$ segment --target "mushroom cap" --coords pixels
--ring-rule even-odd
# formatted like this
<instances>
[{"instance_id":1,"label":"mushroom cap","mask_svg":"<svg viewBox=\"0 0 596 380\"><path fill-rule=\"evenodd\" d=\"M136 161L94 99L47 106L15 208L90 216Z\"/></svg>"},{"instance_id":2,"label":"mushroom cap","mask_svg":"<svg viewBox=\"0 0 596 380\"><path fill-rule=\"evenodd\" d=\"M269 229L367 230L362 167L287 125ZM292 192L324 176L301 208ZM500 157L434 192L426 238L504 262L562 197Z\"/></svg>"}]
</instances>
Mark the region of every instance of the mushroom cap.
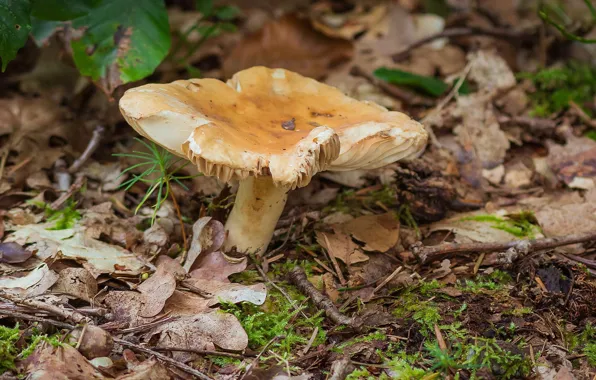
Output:
<instances>
[{"instance_id":1,"label":"mushroom cap","mask_svg":"<svg viewBox=\"0 0 596 380\"><path fill-rule=\"evenodd\" d=\"M195 163L203 174L217 177L221 180L243 179L249 176L271 176L275 184L293 188L307 185L314 174L327 169L342 170L375 168L418 153L425 147L427 135L423 127L403 113L391 112L373 103L360 102L345 95L335 88L286 70L254 67L237 73L226 83L213 79L178 80L169 84L149 84L128 90L120 100L120 109L126 120L137 132L172 152Z\"/></svg>"}]
</instances>

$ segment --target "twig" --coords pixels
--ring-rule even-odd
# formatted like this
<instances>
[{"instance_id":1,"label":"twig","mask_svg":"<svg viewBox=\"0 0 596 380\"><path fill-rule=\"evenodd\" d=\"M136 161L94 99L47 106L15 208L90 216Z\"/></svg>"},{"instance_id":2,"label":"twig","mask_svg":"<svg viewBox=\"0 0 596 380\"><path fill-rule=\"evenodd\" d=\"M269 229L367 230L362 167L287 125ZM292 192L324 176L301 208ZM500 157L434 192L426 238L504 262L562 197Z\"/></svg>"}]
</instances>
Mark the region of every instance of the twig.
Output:
<instances>
[{"instance_id":1,"label":"twig","mask_svg":"<svg viewBox=\"0 0 596 380\"><path fill-rule=\"evenodd\" d=\"M4 309L0 311L0 316L9 316L14 318L18 318L31 321L50 324L63 329L68 329L73 330L76 326L63 322L53 320L45 318L34 316L27 314L19 312L9 311Z\"/></svg>"},{"instance_id":2,"label":"twig","mask_svg":"<svg viewBox=\"0 0 596 380\"><path fill-rule=\"evenodd\" d=\"M200 355L212 355L221 356L239 359L245 359L246 355L232 353L220 351L202 350L185 348L175 347L153 347L153 350L158 351L175 351L193 353Z\"/></svg>"},{"instance_id":3,"label":"twig","mask_svg":"<svg viewBox=\"0 0 596 380\"><path fill-rule=\"evenodd\" d=\"M97 149L99 146L106 128L102 125L97 125L94 130L91 138L87 146L79 158L75 160L69 168L68 167L68 172L72 174L76 173L86 162Z\"/></svg>"},{"instance_id":4,"label":"twig","mask_svg":"<svg viewBox=\"0 0 596 380\"><path fill-rule=\"evenodd\" d=\"M278 336L273 337L262 349L259 353L251 362L251 363L247 365L244 373L240 379L241 380L245 379L244 378L249 372L252 367L259 359L267 349L270 345L271 345L276 341L280 339L284 339L285 337L286 336L282 336L278 335Z\"/></svg>"},{"instance_id":5,"label":"twig","mask_svg":"<svg viewBox=\"0 0 596 380\"><path fill-rule=\"evenodd\" d=\"M83 176L79 176L66 192L64 193L50 205L51 210L56 210L60 208L74 193L81 189L84 183L85 178Z\"/></svg>"},{"instance_id":6,"label":"twig","mask_svg":"<svg viewBox=\"0 0 596 380\"><path fill-rule=\"evenodd\" d=\"M405 90L387 82L381 80L375 77L358 66L353 66L350 72L350 75L364 78L374 85L378 87L389 95L399 99L408 104L424 106L431 106L435 103L431 99L417 95L409 91Z\"/></svg>"},{"instance_id":7,"label":"twig","mask_svg":"<svg viewBox=\"0 0 596 380\"><path fill-rule=\"evenodd\" d=\"M513 125L517 125L529 128L530 130L539 132L544 131L551 131L557 127L557 121L546 118L542 118L523 116L513 116L511 117L502 115L497 118L498 124Z\"/></svg>"},{"instance_id":8,"label":"twig","mask_svg":"<svg viewBox=\"0 0 596 380\"><path fill-rule=\"evenodd\" d=\"M449 243L433 246L425 247L411 246L412 253L417 256L422 263L427 263L433 261L439 260L448 255L459 253L476 253L502 251L512 249L525 254L535 251L549 249L583 242L596 241L596 232L588 232L590 233L567 235L569 236L537 239L530 239L520 240L502 243L465 243L461 244Z\"/></svg>"},{"instance_id":9,"label":"twig","mask_svg":"<svg viewBox=\"0 0 596 380\"><path fill-rule=\"evenodd\" d=\"M6 299L15 304L29 307L35 310L41 310L67 320L73 321L77 324L83 323L94 324L93 320L75 310L61 308L57 306L34 299L19 299L19 298L7 293L2 293L2 298Z\"/></svg>"},{"instance_id":10,"label":"twig","mask_svg":"<svg viewBox=\"0 0 596 380\"><path fill-rule=\"evenodd\" d=\"M372 293L373 294L374 294L381 289L388 283L396 276L400 273L403 268L404 267L400 266L395 270L388 276L376 287L374 289Z\"/></svg>"},{"instance_id":11,"label":"twig","mask_svg":"<svg viewBox=\"0 0 596 380\"><path fill-rule=\"evenodd\" d=\"M304 271L301 266L296 266L288 273L289 281L297 287L300 291L308 296L316 306L324 310L329 319L338 324L346 325L356 327L358 324L355 318L351 318L341 313L329 298L327 298L316 289L308 280Z\"/></svg>"},{"instance_id":12,"label":"twig","mask_svg":"<svg viewBox=\"0 0 596 380\"><path fill-rule=\"evenodd\" d=\"M127 341L119 338L113 337L114 342L123 346L128 347L134 351L141 352L155 357L179 369L200 379L205 380L212 380L212 378L201 372L185 364L168 357L160 353L153 350Z\"/></svg>"},{"instance_id":13,"label":"twig","mask_svg":"<svg viewBox=\"0 0 596 380\"><path fill-rule=\"evenodd\" d=\"M325 233L322 234L325 240L328 254L330 261L331 261L336 272L340 283L343 287L344 286L348 283L347 282L342 272L338 262L333 252L332 251L332 247Z\"/></svg>"},{"instance_id":14,"label":"twig","mask_svg":"<svg viewBox=\"0 0 596 380\"><path fill-rule=\"evenodd\" d=\"M302 355L304 355L309 351L317 336L319 329L318 325L317 327L316 325L309 340L307 344L302 351Z\"/></svg>"},{"instance_id":15,"label":"twig","mask_svg":"<svg viewBox=\"0 0 596 380\"><path fill-rule=\"evenodd\" d=\"M417 41L404 49L400 52L393 55L392 58L394 62L398 62L407 58L412 50L441 38L458 37L477 35L488 36L505 40L514 43L519 42L521 37L526 37L530 34L529 31L517 31L509 29L499 28L463 27L461 28L451 28Z\"/></svg>"},{"instance_id":16,"label":"twig","mask_svg":"<svg viewBox=\"0 0 596 380\"><path fill-rule=\"evenodd\" d=\"M578 116L578 117L592 128L596 128L596 120L593 120L577 103L570 99L569 104L569 105Z\"/></svg>"}]
</instances>

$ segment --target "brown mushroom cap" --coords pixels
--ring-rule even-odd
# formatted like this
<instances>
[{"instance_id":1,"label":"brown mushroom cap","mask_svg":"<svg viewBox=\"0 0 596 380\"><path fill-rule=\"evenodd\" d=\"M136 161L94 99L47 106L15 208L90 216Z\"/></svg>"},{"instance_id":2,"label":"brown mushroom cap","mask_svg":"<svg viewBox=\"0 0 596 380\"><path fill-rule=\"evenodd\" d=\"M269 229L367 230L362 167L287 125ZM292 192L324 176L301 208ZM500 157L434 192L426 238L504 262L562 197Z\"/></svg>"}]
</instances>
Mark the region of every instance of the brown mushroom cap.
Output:
<instances>
[{"instance_id":1,"label":"brown mushroom cap","mask_svg":"<svg viewBox=\"0 0 596 380\"><path fill-rule=\"evenodd\" d=\"M421 125L402 113L389 111L377 105L358 101L346 96L335 88L286 70L254 67L237 73L226 83L213 79L180 80L169 84L150 84L128 90L120 101L120 108L128 123L141 134L177 154L193 161L205 175L216 176L222 180L243 179L249 176L271 176L275 184L293 187L307 185L314 174L325 169L340 170L378 167L421 151L428 137Z\"/></svg>"}]
</instances>

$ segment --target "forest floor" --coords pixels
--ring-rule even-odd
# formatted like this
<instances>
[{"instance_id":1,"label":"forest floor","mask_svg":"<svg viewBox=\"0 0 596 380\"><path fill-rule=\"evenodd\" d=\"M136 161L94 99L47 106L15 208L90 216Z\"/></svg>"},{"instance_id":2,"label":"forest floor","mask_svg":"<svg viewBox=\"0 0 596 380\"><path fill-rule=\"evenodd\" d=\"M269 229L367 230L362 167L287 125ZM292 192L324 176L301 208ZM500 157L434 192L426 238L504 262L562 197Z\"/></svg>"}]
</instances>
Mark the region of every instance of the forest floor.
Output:
<instances>
[{"instance_id":1,"label":"forest floor","mask_svg":"<svg viewBox=\"0 0 596 380\"><path fill-rule=\"evenodd\" d=\"M0 77L0 378L75 379L458 379L596 379L596 91L596 45L570 39L539 17L537 2L399 1L368 2L328 1L225 2L238 5L241 12L229 21L237 29L202 41L200 49L193 48L201 28L185 33L200 18L193 6L181 1L167 2L176 54L185 60L165 60L149 78L122 86L106 96L106 84L81 77L56 37L39 46L30 41ZM292 191L267 253L247 256L222 254L225 220L233 204L235 188L180 165L176 157L138 137L121 116L117 102L127 87L199 76L226 79L235 72L256 65L286 68L337 87L356 99L373 101L421 121L432 135L422 157L373 170L319 173L308 186ZM586 1L569 1L557 8L565 29L588 38L596 33Z\"/></svg>"}]
</instances>

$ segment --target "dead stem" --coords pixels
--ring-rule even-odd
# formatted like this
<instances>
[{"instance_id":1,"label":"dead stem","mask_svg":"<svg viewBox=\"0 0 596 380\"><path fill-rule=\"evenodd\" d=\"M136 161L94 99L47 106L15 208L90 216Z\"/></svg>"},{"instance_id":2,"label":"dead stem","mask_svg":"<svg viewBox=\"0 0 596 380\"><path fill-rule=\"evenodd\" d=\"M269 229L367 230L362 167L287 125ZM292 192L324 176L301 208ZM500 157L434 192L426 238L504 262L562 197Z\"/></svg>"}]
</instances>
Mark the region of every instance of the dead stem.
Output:
<instances>
[{"instance_id":1,"label":"dead stem","mask_svg":"<svg viewBox=\"0 0 596 380\"><path fill-rule=\"evenodd\" d=\"M97 125L94 130L91 138L87 146L79 158L75 160L72 164L68 169L68 172L72 174L77 172L86 162L97 149L99 146L106 128L102 125Z\"/></svg>"},{"instance_id":2,"label":"dead stem","mask_svg":"<svg viewBox=\"0 0 596 380\"><path fill-rule=\"evenodd\" d=\"M183 264L186 259L188 248L187 239L185 230L185 226L183 221L181 211L175 195L173 192L169 181L166 181L167 191L170 195L181 227L181 231L183 242L183 250L182 254L179 261Z\"/></svg>"},{"instance_id":3,"label":"dead stem","mask_svg":"<svg viewBox=\"0 0 596 380\"><path fill-rule=\"evenodd\" d=\"M591 232L582 234L575 234L567 236L550 238L520 240L502 243L465 243L461 244L449 243L443 244L436 246L413 246L409 249L422 263L426 263L442 259L451 254L464 253L476 253L500 251L504 251L512 249L524 254L540 250L550 249L562 246L592 241L596 241L596 232Z\"/></svg>"},{"instance_id":4,"label":"dead stem","mask_svg":"<svg viewBox=\"0 0 596 380\"><path fill-rule=\"evenodd\" d=\"M335 323L354 327L358 327L361 323L357 319L348 317L340 312L330 299L327 298L316 289L308 280L304 271L301 266L296 266L288 274L290 283L294 285L303 293L309 297L316 306L324 310L327 316Z\"/></svg>"}]
</instances>

